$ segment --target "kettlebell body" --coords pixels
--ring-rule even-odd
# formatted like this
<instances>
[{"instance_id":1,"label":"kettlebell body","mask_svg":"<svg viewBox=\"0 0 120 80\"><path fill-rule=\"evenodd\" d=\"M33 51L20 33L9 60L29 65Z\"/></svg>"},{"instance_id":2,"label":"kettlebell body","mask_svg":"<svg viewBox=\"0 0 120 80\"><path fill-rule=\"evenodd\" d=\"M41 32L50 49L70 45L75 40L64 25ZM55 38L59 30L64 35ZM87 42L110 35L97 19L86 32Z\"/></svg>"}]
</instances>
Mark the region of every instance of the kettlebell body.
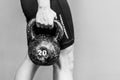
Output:
<instances>
[{"instance_id":1,"label":"kettlebell body","mask_svg":"<svg viewBox=\"0 0 120 80\"><path fill-rule=\"evenodd\" d=\"M35 32L33 28L34 26L38 26L40 27L41 28L45 28L43 26L41 27L39 26L41 26L41 25L37 23L36 23L35 19L32 19L27 26L27 31L28 47L28 53L29 57L34 64L39 65L43 65L45 66L52 65L56 62L58 61L60 53L60 49L59 42L61 39L63 35L63 30L62 26L58 21L54 22L54 27L56 27L56 31L55 36L53 36L49 34L42 34L44 33L35 34Z\"/></svg>"}]
</instances>

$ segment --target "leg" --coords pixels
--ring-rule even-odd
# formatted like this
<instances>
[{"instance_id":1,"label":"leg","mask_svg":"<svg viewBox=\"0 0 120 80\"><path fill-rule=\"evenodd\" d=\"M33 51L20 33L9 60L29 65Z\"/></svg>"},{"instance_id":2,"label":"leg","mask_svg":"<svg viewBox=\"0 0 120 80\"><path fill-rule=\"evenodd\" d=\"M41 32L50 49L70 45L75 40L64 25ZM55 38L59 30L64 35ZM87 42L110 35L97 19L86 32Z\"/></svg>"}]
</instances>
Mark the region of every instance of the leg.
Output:
<instances>
[{"instance_id":1,"label":"leg","mask_svg":"<svg viewBox=\"0 0 120 80\"><path fill-rule=\"evenodd\" d=\"M31 61L28 56L29 55L27 55L24 61L19 68L16 74L15 79L16 80L33 80L34 75L37 70L39 66L37 66L31 62Z\"/></svg>"},{"instance_id":2,"label":"leg","mask_svg":"<svg viewBox=\"0 0 120 80\"><path fill-rule=\"evenodd\" d=\"M24 14L27 22L29 22L31 19L36 17L36 14L38 10L38 5L37 0L20 0L21 4L21 7Z\"/></svg>"},{"instance_id":3,"label":"leg","mask_svg":"<svg viewBox=\"0 0 120 80\"><path fill-rule=\"evenodd\" d=\"M74 58L73 55L74 45L71 46L61 51L60 58L59 57L59 62L53 65L53 71L54 69L53 74L53 80L73 80L73 67L74 63L73 65Z\"/></svg>"},{"instance_id":4,"label":"leg","mask_svg":"<svg viewBox=\"0 0 120 80\"><path fill-rule=\"evenodd\" d=\"M53 80L73 80L73 69L74 65L73 63L74 59L73 54L74 46L73 42L74 44L74 32L72 18L69 6L67 2L65 1L67 0L55 0L58 5L58 9L55 9L57 8L53 6L53 10L55 10L59 15L60 13L62 18L59 17L57 18L61 20L62 19L65 26L66 32L63 37L60 43L60 46L62 50L61 51L59 61L55 64L53 66Z\"/></svg>"},{"instance_id":5,"label":"leg","mask_svg":"<svg viewBox=\"0 0 120 80\"><path fill-rule=\"evenodd\" d=\"M15 79L16 80L32 80L34 76L34 75L37 70L39 66L36 66L35 63L34 65L30 59L29 58L27 53L27 57L26 55L25 59L19 68L16 74ZM38 0L20 0L22 9L28 23L32 18L34 18L36 15L38 6L37 1Z\"/></svg>"}]
</instances>

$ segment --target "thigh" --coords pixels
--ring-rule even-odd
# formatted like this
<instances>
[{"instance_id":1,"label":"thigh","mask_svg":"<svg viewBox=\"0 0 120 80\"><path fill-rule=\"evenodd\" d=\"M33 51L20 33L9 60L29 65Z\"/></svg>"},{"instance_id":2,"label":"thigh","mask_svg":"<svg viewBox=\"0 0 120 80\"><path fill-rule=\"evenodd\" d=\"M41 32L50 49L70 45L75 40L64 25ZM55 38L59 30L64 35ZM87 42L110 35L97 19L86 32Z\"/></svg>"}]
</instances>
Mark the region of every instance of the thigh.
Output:
<instances>
[{"instance_id":1,"label":"thigh","mask_svg":"<svg viewBox=\"0 0 120 80\"><path fill-rule=\"evenodd\" d=\"M37 0L20 0L22 9L24 14L26 18L26 20L28 23L31 19L36 17L36 14L38 9L38 5Z\"/></svg>"},{"instance_id":2,"label":"thigh","mask_svg":"<svg viewBox=\"0 0 120 80\"><path fill-rule=\"evenodd\" d=\"M67 55L72 52L73 55L74 49L74 44L70 45L70 46L66 48L61 50L61 55Z\"/></svg>"},{"instance_id":3,"label":"thigh","mask_svg":"<svg viewBox=\"0 0 120 80\"><path fill-rule=\"evenodd\" d=\"M51 7L57 14L58 21L59 19L62 24L63 26L64 24L63 28L64 26L64 34L62 40L61 39L60 44L61 50L62 50L70 46L74 43L74 27L72 19L72 17L69 5L68 4L67 0L51 0Z\"/></svg>"},{"instance_id":4,"label":"thigh","mask_svg":"<svg viewBox=\"0 0 120 80\"><path fill-rule=\"evenodd\" d=\"M65 49L61 50L60 56L59 59L59 66L63 69L67 69L72 70L74 66L74 44L70 46Z\"/></svg>"}]
</instances>

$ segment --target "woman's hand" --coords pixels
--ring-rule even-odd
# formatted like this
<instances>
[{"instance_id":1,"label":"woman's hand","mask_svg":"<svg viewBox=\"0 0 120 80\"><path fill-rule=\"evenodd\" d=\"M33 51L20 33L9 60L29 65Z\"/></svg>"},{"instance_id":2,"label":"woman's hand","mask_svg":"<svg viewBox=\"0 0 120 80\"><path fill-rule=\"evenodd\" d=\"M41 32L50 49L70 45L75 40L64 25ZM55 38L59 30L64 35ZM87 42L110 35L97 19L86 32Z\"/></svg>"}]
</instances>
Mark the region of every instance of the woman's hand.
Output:
<instances>
[{"instance_id":1,"label":"woman's hand","mask_svg":"<svg viewBox=\"0 0 120 80\"><path fill-rule=\"evenodd\" d=\"M36 22L37 22L44 25L53 25L53 21L56 17L57 19L56 13L49 7L42 7L44 8L39 8L37 13L36 16Z\"/></svg>"}]
</instances>

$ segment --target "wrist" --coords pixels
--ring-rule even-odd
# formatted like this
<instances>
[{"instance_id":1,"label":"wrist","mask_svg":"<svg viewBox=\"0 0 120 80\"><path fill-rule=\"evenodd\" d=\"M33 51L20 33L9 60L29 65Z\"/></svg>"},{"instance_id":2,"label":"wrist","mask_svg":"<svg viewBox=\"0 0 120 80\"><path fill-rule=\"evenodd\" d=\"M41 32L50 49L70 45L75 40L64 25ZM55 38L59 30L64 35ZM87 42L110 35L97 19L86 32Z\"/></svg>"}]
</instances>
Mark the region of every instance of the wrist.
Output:
<instances>
[{"instance_id":1,"label":"wrist","mask_svg":"<svg viewBox=\"0 0 120 80\"><path fill-rule=\"evenodd\" d=\"M48 6L44 7L38 7L38 11L42 11L41 10L43 11L50 10L50 7L46 7Z\"/></svg>"},{"instance_id":2,"label":"wrist","mask_svg":"<svg viewBox=\"0 0 120 80\"><path fill-rule=\"evenodd\" d=\"M39 6L37 7L42 8L50 8L50 0L38 0L38 4Z\"/></svg>"}]
</instances>

